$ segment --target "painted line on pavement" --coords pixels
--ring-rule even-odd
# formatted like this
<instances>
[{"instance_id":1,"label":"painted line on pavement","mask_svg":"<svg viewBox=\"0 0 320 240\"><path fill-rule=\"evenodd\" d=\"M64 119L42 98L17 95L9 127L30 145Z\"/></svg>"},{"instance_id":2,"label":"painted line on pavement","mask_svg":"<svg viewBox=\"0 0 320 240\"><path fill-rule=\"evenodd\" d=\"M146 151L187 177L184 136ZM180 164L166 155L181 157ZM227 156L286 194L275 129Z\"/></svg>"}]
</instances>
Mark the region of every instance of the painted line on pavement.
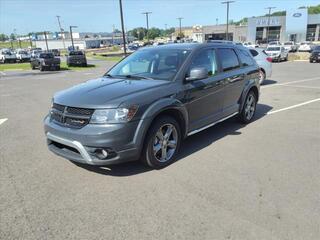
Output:
<instances>
[{"instance_id":1,"label":"painted line on pavement","mask_svg":"<svg viewBox=\"0 0 320 240\"><path fill-rule=\"evenodd\" d=\"M0 119L0 125L4 123L4 122L8 120L8 118L3 118L5 119Z\"/></svg>"},{"instance_id":2,"label":"painted line on pavement","mask_svg":"<svg viewBox=\"0 0 320 240\"><path fill-rule=\"evenodd\" d=\"M312 100L308 101L298 104L294 105L284 108L268 112L267 111L267 115L268 115L284 111L299 107L305 105L315 102L320 101L320 98L319 98Z\"/></svg>"},{"instance_id":3,"label":"painted line on pavement","mask_svg":"<svg viewBox=\"0 0 320 240\"><path fill-rule=\"evenodd\" d=\"M320 80L319 76L314 78L305 79L293 81L284 83L276 83L272 85L262 86L260 87L263 89L274 87L279 86L283 86L292 84L297 83L309 81Z\"/></svg>"}]
</instances>

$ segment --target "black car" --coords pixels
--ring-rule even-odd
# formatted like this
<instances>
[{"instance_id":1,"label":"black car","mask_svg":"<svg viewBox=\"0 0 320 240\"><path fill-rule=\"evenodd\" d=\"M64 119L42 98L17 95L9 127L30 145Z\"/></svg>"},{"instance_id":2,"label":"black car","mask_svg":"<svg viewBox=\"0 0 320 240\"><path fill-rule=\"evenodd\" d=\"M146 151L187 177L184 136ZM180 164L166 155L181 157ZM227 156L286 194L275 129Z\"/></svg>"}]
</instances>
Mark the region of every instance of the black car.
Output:
<instances>
[{"instance_id":1,"label":"black car","mask_svg":"<svg viewBox=\"0 0 320 240\"><path fill-rule=\"evenodd\" d=\"M55 58L52 52L42 52L36 54L35 57L32 57L30 62L32 70L33 69L39 68L41 70L39 71L50 70L60 70L60 58Z\"/></svg>"},{"instance_id":2,"label":"black car","mask_svg":"<svg viewBox=\"0 0 320 240\"><path fill-rule=\"evenodd\" d=\"M139 49L116 65L100 78L92 80L62 91L54 95L49 115L44 120L45 132L49 149L56 154L73 161L93 165L106 165L141 159L148 166L154 168L164 167L173 162L184 138L197 133L227 119L237 115L243 124L249 123L253 119L259 97L259 67L247 49L238 45L210 43L206 44L173 44Z\"/></svg>"},{"instance_id":3,"label":"black car","mask_svg":"<svg viewBox=\"0 0 320 240\"><path fill-rule=\"evenodd\" d=\"M66 58L67 66L81 66L86 67L87 65L87 60L85 55L84 52L80 51L69 51L69 53L67 55L67 60Z\"/></svg>"},{"instance_id":4,"label":"black car","mask_svg":"<svg viewBox=\"0 0 320 240\"><path fill-rule=\"evenodd\" d=\"M310 63L316 62L320 62L320 46L315 46L313 49L313 50L310 55L309 62L310 60Z\"/></svg>"}]
</instances>

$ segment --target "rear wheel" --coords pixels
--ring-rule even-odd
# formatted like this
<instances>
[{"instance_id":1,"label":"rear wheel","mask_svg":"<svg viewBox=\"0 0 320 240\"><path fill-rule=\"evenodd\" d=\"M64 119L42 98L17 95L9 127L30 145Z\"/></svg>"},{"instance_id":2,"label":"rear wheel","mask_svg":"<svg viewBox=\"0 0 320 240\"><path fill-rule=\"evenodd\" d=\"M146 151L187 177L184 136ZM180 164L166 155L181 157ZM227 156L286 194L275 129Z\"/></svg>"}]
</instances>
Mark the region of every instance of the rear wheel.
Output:
<instances>
[{"instance_id":1,"label":"rear wheel","mask_svg":"<svg viewBox=\"0 0 320 240\"><path fill-rule=\"evenodd\" d=\"M265 80L266 78L266 76L265 72L261 69L259 71L259 81L261 85Z\"/></svg>"},{"instance_id":2,"label":"rear wheel","mask_svg":"<svg viewBox=\"0 0 320 240\"><path fill-rule=\"evenodd\" d=\"M174 162L177 152L178 152L181 140L181 131L179 125L175 119L169 116L163 116L156 120L152 125L147 134L143 151L142 159L143 163L152 168L158 169L167 166L173 162Z\"/></svg>"},{"instance_id":3,"label":"rear wheel","mask_svg":"<svg viewBox=\"0 0 320 240\"><path fill-rule=\"evenodd\" d=\"M252 120L256 110L257 98L253 91L250 91L247 96L243 107L241 112L239 116L239 118L241 122L246 124L248 123Z\"/></svg>"}]
</instances>

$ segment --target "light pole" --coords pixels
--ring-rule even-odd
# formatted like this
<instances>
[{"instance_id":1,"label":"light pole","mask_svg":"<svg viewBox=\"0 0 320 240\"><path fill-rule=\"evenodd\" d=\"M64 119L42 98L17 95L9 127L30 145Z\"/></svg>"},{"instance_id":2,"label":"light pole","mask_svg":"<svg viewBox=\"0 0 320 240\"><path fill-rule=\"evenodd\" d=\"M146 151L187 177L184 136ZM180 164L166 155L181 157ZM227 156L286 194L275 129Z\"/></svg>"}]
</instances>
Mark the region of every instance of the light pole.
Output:
<instances>
[{"instance_id":1,"label":"light pole","mask_svg":"<svg viewBox=\"0 0 320 240\"><path fill-rule=\"evenodd\" d=\"M181 23L183 18L181 17L177 18L179 21L179 36L181 39L182 35L182 30Z\"/></svg>"},{"instance_id":2,"label":"light pole","mask_svg":"<svg viewBox=\"0 0 320 240\"><path fill-rule=\"evenodd\" d=\"M226 40L228 40L228 33L229 19L229 5L230 3L234 3L236 1L225 1L220 3L225 4L227 4L227 17L226 32Z\"/></svg>"},{"instance_id":3,"label":"light pole","mask_svg":"<svg viewBox=\"0 0 320 240\"><path fill-rule=\"evenodd\" d=\"M61 26L60 20L60 16L57 15L56 17L57 17L59 27L61 36L63 43L63 47L65 50L65 42L63 32L63 30Z\"/></svg>"},{"instance_id":4,"label":"light pole","mask_svg":"<svg viewBox=\"0 0 320 240\"><path fill-rule=\"evenodd\" d=\"M267 28L267 44L269 41L269 29L270 23L271 9L275 9L277 7L268 7L264 9L268 9L269 10L268 17L268 22L267 25L268 23Z\"/></svg>"},{"instance_id":5,"label":"light pole","mask_svg":"<svg viewBox=\"0 0 320 240\"><path fill-rule=\"evenodd\" d=\"M123 40L124 54L126 57L126 42L125 31L124 24L123 15L122 4L122 0L119 0L120 12L121 22L122 34Z\"/></svg>"},{"instance_id":6,"label":"light pole","mask_svg":"<svg viewBox=\"0 0 320 240\"><path fill-rule=\"evenodd\" d=\"M46 48L48 52L49 51L47 37L47 32L45 31L43 32L44 34L46 44Z\"/></svg>"},{"instance_id":7,"label":"light pole","mask_svg":"<svg viewBox=\"0 0 320 240\"><path fill-rule=\"evenodd\" d=\"M31 33L29 33L29 38L30 44L30 48L32 48L32 44Z\"/></svg>"},{"instance_id":8,"label":"light pole","mask_svg":"<svg viewBox=\"0 0 320 240\"><path fill-rule=\"evenodd\" d=\"M146 17L146 21L147 31L147 39L149 42L149 14L152 14L152 12L143 12L142 15L143 13Z\"/></svg>"},{"instance_id":9,"label":"light pole","mask_svg":"<svg viewBox=\"0 0 320 240\"><path fill-rule=\"evenodd\" d=\"M74 51L75 50L74 45L73 37L72 28L77 28L77 26L72 26L68 27L70 28L70 34L72 45L72 50Z\"/></svg>"}]
</instances>

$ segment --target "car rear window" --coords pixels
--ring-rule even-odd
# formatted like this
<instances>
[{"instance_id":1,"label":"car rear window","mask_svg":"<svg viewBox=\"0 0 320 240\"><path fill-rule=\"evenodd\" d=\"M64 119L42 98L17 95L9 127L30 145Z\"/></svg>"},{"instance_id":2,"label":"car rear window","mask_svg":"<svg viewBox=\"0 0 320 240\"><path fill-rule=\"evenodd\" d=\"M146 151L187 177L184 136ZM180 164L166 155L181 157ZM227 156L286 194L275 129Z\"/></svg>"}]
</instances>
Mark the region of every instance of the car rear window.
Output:
<instances>
[{"instance_id":1,"label":"car rear window","mask_svg":"<svg viewBox=\"0 0 320 240\"><path fill-rule=\"evenodd\" d=\"M73 52L69 52L70 57L71 56L76 55L83 55L83 52L81 51L71 51Z\"/></svg>"},{"instance_id":2,"label":"car rear window","mask_svg":"<svg viewBox=\"0 0 320 240\"><path fill-rule=\"evenodd\" d=\"M224 71L229 71L240 67L240 64L237 56L234 50L233 49L225 48L221 48L223 49L218 49L218 52L221 63L222 69Z\"/></svg>"},{"instance_id":3,"label":"car rear window","mask_svg":"<svg viewBox=\"0 0 320 240\"><path fill-rule=\"evenodd\" d=\"M254 57L258 55L258 52L256 50L252 49L249 50L252 56Z\"/></svg>"},{"instance_id":4,"label":"car rear window","mask_svg":"<svg viewBox=\"0 0 320 240\"><path fill-rule=\"evenodd\" d=\"M41 58L47 59L54 58L54 55L51 53L42 53L38 56Z\"/></svg>"}]
</instances>

